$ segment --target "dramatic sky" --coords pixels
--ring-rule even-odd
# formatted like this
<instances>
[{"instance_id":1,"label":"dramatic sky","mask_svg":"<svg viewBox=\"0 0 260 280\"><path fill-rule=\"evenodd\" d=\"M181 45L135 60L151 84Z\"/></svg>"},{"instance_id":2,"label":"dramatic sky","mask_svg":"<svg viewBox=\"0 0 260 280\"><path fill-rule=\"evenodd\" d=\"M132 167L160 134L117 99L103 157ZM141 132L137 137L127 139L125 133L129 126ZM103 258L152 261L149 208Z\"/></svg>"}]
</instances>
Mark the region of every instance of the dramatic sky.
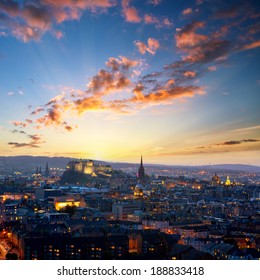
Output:
<instances>
[{"instance_id":1,"label":"dramatic sky","mask_svg":"<svg viewBox=\"0 0 260 280\"><path fill-rule=\"evenodd\" d=\"M67 0L0 0L0 155L10 156L23 155L65 156L113 161L138 162L142 153L145 163L156 163L192 165L226 163L260 164L260 6L259 1L189 0Z\"/></svg>"}]
</instances>

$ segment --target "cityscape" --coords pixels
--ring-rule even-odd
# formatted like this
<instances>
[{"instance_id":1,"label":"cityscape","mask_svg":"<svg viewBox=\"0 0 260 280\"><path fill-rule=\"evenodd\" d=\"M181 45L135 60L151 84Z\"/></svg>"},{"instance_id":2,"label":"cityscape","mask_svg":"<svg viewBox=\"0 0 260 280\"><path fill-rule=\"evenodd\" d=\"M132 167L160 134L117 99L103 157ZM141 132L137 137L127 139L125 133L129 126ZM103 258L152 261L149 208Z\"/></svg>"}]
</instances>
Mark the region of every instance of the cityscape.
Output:
<instances>
[{"instance_id":1,"label":"cityscape","mask_svg":"<svg viewBox=\"0 0 260 280\"><path fill-rule=\"evenodd\" d=\"M0 182L0 228L1 232L0 245L1 259L52 260L80 260L84 259L101 260L118 259L205 260L260 260L260 166L256 172L208 167L203 168L171 167L151 166L146 169L145 159L141 156L139 164L126 169L122 163L122 168L114 169L110 164L81 159L68 161L65 168L51 167L47 161L45 166L35 166L34 170L23 172L23 166L9 174L2 164ZM218 174L213 172L218 169Z\"/></svg>"},{"instance_id":2,"label":"cityscape","mask_svg":"<svg viewBox=\"0 0 260 280\"><path fill-rule=\"evenodd\" d=\"M0 260L9 260L260 260L260 78L259 74L260 46L260 7L258 1L229 0L142 0L0 0L0 207Z\"/></svg>"}]
</instances>

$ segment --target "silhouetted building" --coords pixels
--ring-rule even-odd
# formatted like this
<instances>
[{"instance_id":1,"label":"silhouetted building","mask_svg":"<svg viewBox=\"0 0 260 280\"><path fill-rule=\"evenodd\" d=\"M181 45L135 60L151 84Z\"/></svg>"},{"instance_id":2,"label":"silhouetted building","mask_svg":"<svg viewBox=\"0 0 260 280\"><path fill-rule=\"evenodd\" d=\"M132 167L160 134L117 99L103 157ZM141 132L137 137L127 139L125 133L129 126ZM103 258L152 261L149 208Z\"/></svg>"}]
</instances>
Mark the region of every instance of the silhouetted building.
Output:
<instances>
[{"instance_id":1,"label":"silhouetted building","mask_svg":"<svg viewBox=\"0 0 260 280\"><path fill-rule=\"evenodd\" d=\"M46 163L45 172L45 177L49 177L50 174L49 169L48 162Z\"/></svg>"},{"instance_id":2,"label":"silhouetted building","mask_svg":"<svg viewBox=\"0 0 260 280\"><path fill-rule=\"evenodd\" d=\"M140 166L138 172L138 178L140 182L144 181L145 177L145 169L144 171L142 156L141 157L141 161Z\"/></svg>"}]
</instances>

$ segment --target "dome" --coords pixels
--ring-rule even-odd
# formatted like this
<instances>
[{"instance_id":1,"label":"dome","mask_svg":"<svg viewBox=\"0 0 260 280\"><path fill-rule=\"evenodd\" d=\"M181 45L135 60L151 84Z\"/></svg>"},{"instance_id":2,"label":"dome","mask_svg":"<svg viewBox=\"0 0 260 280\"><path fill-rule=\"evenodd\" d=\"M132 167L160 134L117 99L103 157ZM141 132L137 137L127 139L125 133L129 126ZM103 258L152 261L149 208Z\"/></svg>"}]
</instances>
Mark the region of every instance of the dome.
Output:
<instances>
[{"instance_id":1,"label":"dome","mask_svg":"<svg viewBox=\"0 0 260 280\"><path fill-rule=\"evenodd\" d=\"M139 183L135 186L134 191L134 195L137 196L143 196L143 185Z\"/></svg>"},{"instance_id":2,"label":"dome","mask_svg":"<svg viewBox=\"0 0 260 280\"><path fill-rule=\"evenodd\" d=\"M137 186L136 184L135 188L142 189L143 189L143 185L139 183L137 183Z\"/></svg>"},{"instance_id":3,"label":"dome","mask_svg":"<svg viewBox=\"0 0 260 280\"><path fill-rule=\"evenodd\" d=\"M212 178L212 181L220 181L219 177L218 177L216 173Z\"/></svg>"}]
</instances>

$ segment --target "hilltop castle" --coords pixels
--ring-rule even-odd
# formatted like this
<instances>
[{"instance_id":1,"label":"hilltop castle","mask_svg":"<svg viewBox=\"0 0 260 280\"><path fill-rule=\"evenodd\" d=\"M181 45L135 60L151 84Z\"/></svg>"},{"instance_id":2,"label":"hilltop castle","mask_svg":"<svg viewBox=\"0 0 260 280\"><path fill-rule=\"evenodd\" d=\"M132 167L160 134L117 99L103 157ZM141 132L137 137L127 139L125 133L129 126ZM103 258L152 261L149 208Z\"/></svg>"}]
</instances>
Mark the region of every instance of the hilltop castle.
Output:
<instances>
[{"instance_id":1,"label":"hilltop castle","mask_svg":"<svg viewBox=\"0 0 260 280\"><path fill-rule=\"evenodd\" d=\"M90 175L101 174L109 173L112 171L112 167L110 165L98 164L94 163L94 161L90 160L80 160L78 161L71 161L67 164L66 169L68 171L73 171L79 173Z\"/></svg>"}]
</instances>

